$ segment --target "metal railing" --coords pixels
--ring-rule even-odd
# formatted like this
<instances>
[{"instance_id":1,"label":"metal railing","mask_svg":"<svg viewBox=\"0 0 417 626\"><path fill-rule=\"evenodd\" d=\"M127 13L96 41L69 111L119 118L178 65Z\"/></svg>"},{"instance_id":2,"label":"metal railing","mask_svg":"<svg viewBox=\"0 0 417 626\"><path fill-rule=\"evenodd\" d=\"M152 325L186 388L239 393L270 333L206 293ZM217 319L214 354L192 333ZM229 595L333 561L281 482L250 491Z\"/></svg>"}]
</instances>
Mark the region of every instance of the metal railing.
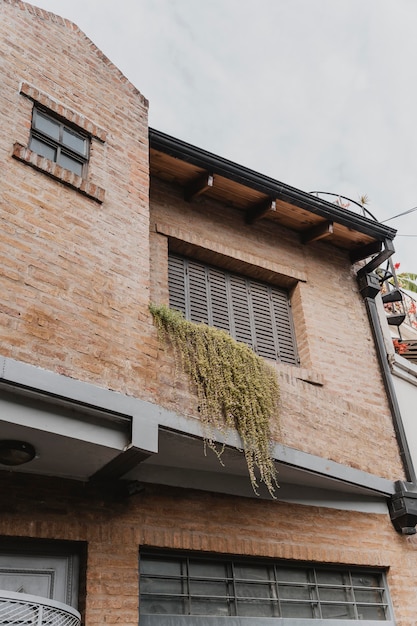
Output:
<instances>
[{"instance_id":1,"label":"metal railing","mask_svg":"<svg viewBox=\"0 0 417 626\"><path fill-rule=\"evenodd\" d=\"M81 620L80 614L73 608L65 604L45 598L31 595L0 590L0 624L11 626L81 626Z\"/></svg>"}]
</instances>

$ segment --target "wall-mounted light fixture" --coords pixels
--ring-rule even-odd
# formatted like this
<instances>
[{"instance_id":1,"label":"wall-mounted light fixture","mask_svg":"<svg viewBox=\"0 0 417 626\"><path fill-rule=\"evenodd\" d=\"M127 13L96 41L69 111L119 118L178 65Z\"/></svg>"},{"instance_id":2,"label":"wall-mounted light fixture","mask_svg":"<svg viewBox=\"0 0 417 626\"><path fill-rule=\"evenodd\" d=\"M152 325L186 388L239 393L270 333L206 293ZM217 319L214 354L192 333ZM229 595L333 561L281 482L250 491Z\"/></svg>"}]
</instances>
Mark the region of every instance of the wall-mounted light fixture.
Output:
<instances>
[{"instance_id":1,"label":"wall-mounted light fixture","mask_svg":"<svg viewBox=\"0 0 417 626\"><path fill-rule=\"evenodd\" d=\"M35 448L30 444L26 442L15 440L0 440L0 464L11 466L18 466L30 462L35 458L36 454Z\"/></svg>"}]
</instances>

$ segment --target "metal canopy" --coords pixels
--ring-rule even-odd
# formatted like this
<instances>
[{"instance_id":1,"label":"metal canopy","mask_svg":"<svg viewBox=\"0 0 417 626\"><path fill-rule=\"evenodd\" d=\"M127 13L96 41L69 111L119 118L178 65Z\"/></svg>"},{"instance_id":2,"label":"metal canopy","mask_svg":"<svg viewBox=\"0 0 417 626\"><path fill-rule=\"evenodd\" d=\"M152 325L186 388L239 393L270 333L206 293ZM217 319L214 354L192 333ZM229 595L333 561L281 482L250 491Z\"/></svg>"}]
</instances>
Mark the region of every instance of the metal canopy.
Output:
<instances>
[{"instance_id":1,"label":"metal canopy","mask_svg":"<svg viewBox=\"0 0 417 626\"><path fill-rule=\"evenodd\" d=\"M37 457L24 465L14 467L12 471L77 479L82 481L97 480L104 482L117 480L161 484L255 498L250 482L240 440L235 430L213 434L220 445L226 445L222 466L212 451L204 452L204 429L199 420L180 415L155 404L104 389L26 364L4 358L0 362L0 438L26 441L36 448ZM385 499L394 492L394 483L389 480L276 443L273 451L280 487L276 494L279 499L319 505L346 508L385 506ZM260 497L270 498L267 490L260 488ZM4 464L0 469L11 471Z\"/></svg>"}]
</instances>

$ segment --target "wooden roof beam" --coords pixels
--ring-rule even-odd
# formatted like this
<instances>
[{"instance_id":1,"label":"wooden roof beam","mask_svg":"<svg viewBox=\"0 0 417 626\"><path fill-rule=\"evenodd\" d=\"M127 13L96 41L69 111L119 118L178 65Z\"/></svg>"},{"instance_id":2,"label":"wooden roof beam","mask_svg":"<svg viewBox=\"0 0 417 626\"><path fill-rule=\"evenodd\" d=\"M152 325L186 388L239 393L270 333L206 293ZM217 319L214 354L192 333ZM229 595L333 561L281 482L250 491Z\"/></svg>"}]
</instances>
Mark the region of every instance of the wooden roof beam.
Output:
<instances>
[{"instance_id":1,"label":"wooden roof beam","mask_svg":"<svg viewBox=\"0 0 417 626\"><path fill-rule=\"evenodd\" d=\"M276 202L273 198L269 198L259 203L257 203L248 208L245 215L245 220L247 224L252 224L259 219L260 219L270 212L276 211Z\"/></svg>"},{"instance_id":2,"label":"wooden roof beam","mask_svg":"<svg viewBox=\"0 0 417 626\"><path fill-rule=\"evenodd\" d=\"M333 221L326 221L320 224L305 231L301 235L302 243L307 244L320 240L324 238L328 237L333 234L334 230Z\"/></svg>"},{"instance_id":3,"label":"wooden roof beam","mask_svg":"<svg viewBox=\"0 0 417 626\"><path fill-rule=\"evenodd\" d=\"M187 185L184 190L184 197L186 201L191 201L195 198L204 193L214 185L214 174L205 172L203 174L195 178L190 182Z\"/></svg>"},{"instance_id":4,"label":"wooden roof beam","mask_svg":"<svg viewBox=\"0 0 417 626\"><path fill-rule=\"evenodd\" d=\"M356 262L367 258L375 254L379 253L382 249L382 241L377 240L368 244L355 249L350 253L350 258L352 264Z\"/></svg>"}]
</instances>

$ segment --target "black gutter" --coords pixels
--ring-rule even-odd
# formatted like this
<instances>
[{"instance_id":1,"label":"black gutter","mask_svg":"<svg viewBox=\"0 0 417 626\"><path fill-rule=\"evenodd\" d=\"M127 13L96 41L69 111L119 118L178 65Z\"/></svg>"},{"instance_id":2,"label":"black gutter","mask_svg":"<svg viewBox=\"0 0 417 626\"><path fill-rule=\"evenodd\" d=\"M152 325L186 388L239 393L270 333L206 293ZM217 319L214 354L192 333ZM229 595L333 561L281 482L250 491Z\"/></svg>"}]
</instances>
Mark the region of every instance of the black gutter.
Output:
<instances>
[{"instance_id":1,"label":"black gutter","mask_svg":"<svg viewBox=\"0 0 417 626\"><path fill-rule=\"evenodd\" d=\"M292 187L288 185L194 146L159 131L149 128L149 140L151 148L193 165L261 192L274 199L278 199L306 210L310 212L376 239L380 240L395 239L396 230L364 216L348 211L342 207Z\"/></svg>"},{"instance_id":2,"label":"black gutter","mask_svg":"<svg viewBox=\"0 0 417 626\"><path fill-rule=\"evenodd\" d=\"M390 408L393 419L394 428L402 462L407 480L411 483L416 484L417 479L403 423L394 385L391 371L387 357L385 343L375 299L380 290L379 279L374 273L358 276L359 290L364 300L376 348L377 355Z\"/></svg>"},{"instance_id":3,"label":"black gutter","mask_svg":"<svg viewBox=\"0 0 417 626\"><path fill-rule=\"evenodd\" d=\"M391 372L387 357L384 338L381 326L380 319L375 300L375 296L379 291L379 280L375 274L369 273L358 277L359 288L364 300L373 335L384 384L391 411L396 438L407 482L400 480L396 482L396 492L388 500L388 507L391 521L396 531L406 536L416 534L417 514L417 478L404 427Z\"/></svg>"}]
</instances>

